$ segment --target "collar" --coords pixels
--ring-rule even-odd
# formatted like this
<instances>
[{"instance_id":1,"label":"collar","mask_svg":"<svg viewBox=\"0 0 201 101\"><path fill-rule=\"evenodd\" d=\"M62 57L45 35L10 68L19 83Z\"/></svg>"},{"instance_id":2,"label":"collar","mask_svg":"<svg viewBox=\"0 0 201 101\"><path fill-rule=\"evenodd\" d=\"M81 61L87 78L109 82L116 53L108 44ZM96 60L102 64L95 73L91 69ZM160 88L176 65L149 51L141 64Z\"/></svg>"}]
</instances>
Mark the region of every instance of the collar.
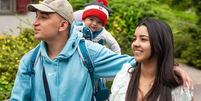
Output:
<instances>
[{"instance_id":1,"label":"collar","mask_svg":"<svg viewBox=\"0 0 201 101\"><path fill-rule=\"evenodd\" d=\"M72 26L70 33L70 36L62 50L58 55L58 56L54 58L65 59L66 59L71 57L75 51L79 43L81 38L83 35L83 34L79 32ZM47 58L49 58L47 54L46 43L43 41L41 41L41 55Z\"/></svg>"},{"instance_id":2,"label":"collar","mask_svg":"<svg viewBox=\"0 0 201 101\"><path fill-rule=\"evenodd\" d=\"M101 30L97 32L93 32L93 38L97 37L102 31L103 30L103 26Z\"/></svg>"}]
</instances>

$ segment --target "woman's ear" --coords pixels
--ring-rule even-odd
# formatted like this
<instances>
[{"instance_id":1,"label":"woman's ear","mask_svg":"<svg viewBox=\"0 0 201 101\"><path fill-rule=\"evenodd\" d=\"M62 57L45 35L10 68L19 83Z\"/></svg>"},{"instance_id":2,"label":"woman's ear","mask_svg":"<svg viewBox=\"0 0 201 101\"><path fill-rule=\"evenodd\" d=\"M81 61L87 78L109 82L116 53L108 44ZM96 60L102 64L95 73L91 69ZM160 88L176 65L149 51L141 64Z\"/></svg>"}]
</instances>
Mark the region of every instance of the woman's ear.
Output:
<instances>
[{"instance_id":1,"label":"woman's ear","mask_svg":"<svg viewBox=\"0 0 201 101\"><path fill-rule=\"evenodd\" d=\"M64 19L61 23L59 30L59 31L63 31L67 29L69 27L68 24L68 23L70 23L65 20Z\"/></svg>"}]
</instances>

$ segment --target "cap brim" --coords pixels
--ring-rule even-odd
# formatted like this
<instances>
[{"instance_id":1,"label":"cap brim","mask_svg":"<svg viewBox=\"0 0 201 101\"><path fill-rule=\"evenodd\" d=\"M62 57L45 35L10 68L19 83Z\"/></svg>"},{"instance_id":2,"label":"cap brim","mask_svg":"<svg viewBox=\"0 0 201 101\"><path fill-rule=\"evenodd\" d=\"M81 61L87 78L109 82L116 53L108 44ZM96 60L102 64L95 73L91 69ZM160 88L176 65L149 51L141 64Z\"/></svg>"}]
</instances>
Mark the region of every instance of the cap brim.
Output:
<instances>
[{"instance_id":1,"label":"cap brim","mask_svg":"<svg viewBox=\"0 0 201 101\"><path fill-rule=\"evenodd\" d=\"M29 11L36 12L38 10L45 12L55 12L55 11L45 5L41 4L29 4L28 6L27 4L27 8Z\"/></svg>"}]
</instances>

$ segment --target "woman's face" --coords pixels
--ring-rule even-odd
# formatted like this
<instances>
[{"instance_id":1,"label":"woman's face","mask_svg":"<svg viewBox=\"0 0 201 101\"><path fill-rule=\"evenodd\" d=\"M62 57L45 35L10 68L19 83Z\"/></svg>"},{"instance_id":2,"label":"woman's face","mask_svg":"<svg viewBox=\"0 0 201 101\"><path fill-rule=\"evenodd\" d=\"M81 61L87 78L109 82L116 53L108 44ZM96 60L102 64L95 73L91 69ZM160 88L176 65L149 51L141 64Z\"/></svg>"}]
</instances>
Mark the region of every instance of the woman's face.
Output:
<instances>
[{"instance_id":1,"label":"woman's face","mask_svg":"<svg viewBox=\"0 0 201 101\"><path fill-rule=\"evenodd\" d=\"M131 47L135 56L135 60L138 62L143 63L141 62L146 62L149 58L151 55L151 47L149 38L149 34L146 26L142 25L141 26L136 28L133 39L133 43L132 43Z\"/></svg>"}]
</instances>

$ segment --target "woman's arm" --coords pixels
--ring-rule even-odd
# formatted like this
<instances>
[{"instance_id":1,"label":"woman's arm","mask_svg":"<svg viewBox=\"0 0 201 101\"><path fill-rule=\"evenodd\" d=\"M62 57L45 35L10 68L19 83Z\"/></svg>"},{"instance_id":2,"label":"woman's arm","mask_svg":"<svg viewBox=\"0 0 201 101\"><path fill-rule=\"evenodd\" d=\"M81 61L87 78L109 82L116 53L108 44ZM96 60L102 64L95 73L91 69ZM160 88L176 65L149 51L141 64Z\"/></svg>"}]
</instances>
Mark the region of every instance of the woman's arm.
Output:
<instances>
[{"instance_id":1,"label":"woman's arm","mask_svg":"<svg viewBox=\"0 0 201 101\"><path fill-rule=\"evenodd\" d=\"M189 87L190 92L192 88L193 91L194 85L194 84L192 80L189 76L188 73L187 73L180 68L181 67L175 66L174 66L173 70L179 73L181 76L183 80L183 89L187 88L186 87L186 82L187 82L189 86Z\"/></svg>"}]
</instances>

